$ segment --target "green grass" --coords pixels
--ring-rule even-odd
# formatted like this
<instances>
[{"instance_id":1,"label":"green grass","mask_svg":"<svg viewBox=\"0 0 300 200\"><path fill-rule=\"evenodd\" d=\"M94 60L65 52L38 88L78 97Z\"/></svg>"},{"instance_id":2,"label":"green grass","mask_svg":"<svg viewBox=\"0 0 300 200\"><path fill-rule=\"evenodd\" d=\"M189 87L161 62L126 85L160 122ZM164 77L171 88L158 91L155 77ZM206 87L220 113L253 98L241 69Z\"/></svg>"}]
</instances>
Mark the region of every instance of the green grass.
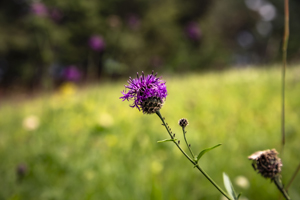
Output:
<instances>
[{"instance_id":1,"label":"green grass","mask_svg":"<svg viewBox=\"0 0 300 200\"><path fill-rule=\"evenodd\" d=\"M126 80L111 84L104 84L79 90L69 95L66 89L51 95L46 95L20 103L4 103L0 108L0 199L19 200L37 199L42 200L54 200L125 199L165 199L175 200L188 199L220 199L221 195L191 164L172 143L157 143L158 140L169 138L157 115L144 115L136 109L129 108L129 102L122 102L119 98ZM279 151L281 142L280 123L281 112L280 108L281 98L280 67L268 69L254 69L234 70L218 73L171 75L161 74L167 82L168 96L161 112L177 137L182 139L181 147L184 146L181 130L177 123L179 119L184 117L188 119L187 136L194 152L198 153L202 149L219 143L223 145L204 155L199 164L223 189L222 173L226 172L230 177L237 192L243 192L242 196L251 199L278 199L279 194L275 185L264 179L254 171L247 157L255 151L275 148ZM282 178L286 184L300 161L300 67L294 67L287 70L286 109L286 147L282 156L283 165ZM33 130L24 129L24 119L33 115L39 119L39 126ZM299 199L300 175L298 175L289 191L291 199ZM249 180L250 184L248 188L239 187L234 180L239 176L243 176ZM18 179L15 168L22 163L27 167L25 176Z\"/></svg>"}]
</instances>

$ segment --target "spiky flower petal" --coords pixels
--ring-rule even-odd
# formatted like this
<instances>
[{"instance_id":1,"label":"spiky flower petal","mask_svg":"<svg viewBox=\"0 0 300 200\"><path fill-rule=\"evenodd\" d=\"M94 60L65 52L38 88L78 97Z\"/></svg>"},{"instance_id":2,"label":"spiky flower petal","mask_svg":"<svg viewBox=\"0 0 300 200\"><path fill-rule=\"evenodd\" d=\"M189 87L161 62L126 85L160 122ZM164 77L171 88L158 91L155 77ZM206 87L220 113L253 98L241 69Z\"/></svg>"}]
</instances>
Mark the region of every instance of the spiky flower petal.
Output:
<instances>
[{"instance_id":1,"label":"spiky flower petal","mask_svg":"<svg viewBox=\"0 0 300 200\"><path fill-rule=\"evenodd\" d=\"M143 110L143 113L150 114L154 113L159 110L162 106L164 101L165 101L167 95L167 91L165 83L161 78L157 78L157 73L153 76L154 71L152 71L152 74L145 76L143 71L141 77L137 72L137 78L133 79L129 76L128 85L125 85L125 90L128 89L127 93L126 91L120 92L124 95L119 99L130 101L128 100L132 100L134 101L132 105L129 106L133 108L135 107L139 109L139 110Z\"/></svg>"}]
</instances>

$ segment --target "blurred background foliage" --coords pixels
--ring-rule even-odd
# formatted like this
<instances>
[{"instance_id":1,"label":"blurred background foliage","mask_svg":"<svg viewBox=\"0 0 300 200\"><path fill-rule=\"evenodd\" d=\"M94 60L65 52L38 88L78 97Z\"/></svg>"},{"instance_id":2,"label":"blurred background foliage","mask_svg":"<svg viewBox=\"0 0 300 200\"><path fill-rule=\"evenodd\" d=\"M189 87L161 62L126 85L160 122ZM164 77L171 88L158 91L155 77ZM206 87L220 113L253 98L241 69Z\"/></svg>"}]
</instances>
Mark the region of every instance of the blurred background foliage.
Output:
<instances>
[{"instance_id":1,"label":"blurred background foliage","mask_svg":"<svg viewBox=\"0 0 300 200\"><path fill-rule=\"evenodd\" d=\"M224 1L210 0L130 0L109 0L105 1L93 0L46 0L42 1L24 0L0 1L0 95L21 89L28 91L57 89L51 94L38 92L39 96L18 102L19 98L1 98L0 113L0 199L18 200L37 199L43 200L58 199L173 199L221 199L220 195L189 163L171 143L157 144L156 141L167 138L167 134L159 121L158 117L145 115L129 107L127 102L119 100L125 81L114 81L142 70L148 72L153 69L167 81L168 98L161 112L178 137L182 137L177 121L183 117L188 118L190 123L187 136L195 152L219 143L223 145L204 156L200 164L221 186L223 170L231 177L236 190L243 193L243 199L276 199L279 195L275 186L255 173L246 157L256 151L273 148L280 149L280 66L267 69L248 68L217 73L229 67L258 66L280 62L283 27L283 0L228 0ZM282 173L284 184L288 181L299 161L299 97L300 66L288 69L286 99L286 147L282 159L284 164ZM291 31L288 55L290 63L299 61L300 30L299 17L300 1L290 0ZM293 199L299 199L300 180L298 175L288 192ZM92 85L100 80L113 80L114 82ZM89 83L88 87L79 88L75 85ZM210 70L204 74L197 74L201 70Z\"/></svg>"},{"instance_id":2,"label":"blurred background foliage","mask_svg":"<svg viewBox=\"0 0 300 200\"><path fill-rule=\"evenodd\" d=\"M113 0L105 1L91 0L87 1L77 0L68 1L60 0L46 0L42 1L26 0L0 1L0 85L2 89L16 87L33 89L38 88L52 88L66 81L86 82L106 78L110 79L134 73L138 71L152 69L162 71L177 72L213 69L218 70L234 65L239 66L254 64L261 64L280 61L281 56L280 50L283 30L283 2L279 0L245 0L241 1L229 0L225 1L201 0L166 0L162 1L154 0ZM300 27L298 22L300 5L299 1L291 0L291 29L290 44L288 50L290 61L299 61Z\"/></svg>"},{"instance_id":3,"label":"blurred background foliage","mask_svg":"<svg viewBox=\"0 0 300 200\"><path fill-rule=\"evenodd\" d=\"M206 200L223 200L220 193L191 164L172 143L157 143L158 140L168 138L168 134L156 115L144 115L136 109L130 108L127 101L122 102L119 98L126 80L108 84L102 84L79 90L70 85L52 94L41 95L37 98L20 103L5 102L0 108L0 200L28 200L32 199L45 200L116 200L181 200L185 199ZM222 142L221 146L205 154L198 164L223 188L222 172L226 172L230 177L237 192L242 192L241 200L276 199L281 195L274 184L254 171L247 157L256 151L275 148L279 151L281 134L280 129L280 67L276 65L276 69L255 69L233 70L222 73L207 73L203 75L192 73L181 75L164 76L169 94L161 112L177 138L181 140L181 146L188 152L184 142L181 128L178 124L178 120L184 117L188 119L187 136L194 152L198 153L203 149ZM287 75L286 112L286 144L284 153L279 155L283 162L282 173L283 183L287 184L300 160L299 152L300 88L300 67L290 69ZM293 200L300 199L300 177L298 173L288 192Z\"/></svg>"}]
</instances>

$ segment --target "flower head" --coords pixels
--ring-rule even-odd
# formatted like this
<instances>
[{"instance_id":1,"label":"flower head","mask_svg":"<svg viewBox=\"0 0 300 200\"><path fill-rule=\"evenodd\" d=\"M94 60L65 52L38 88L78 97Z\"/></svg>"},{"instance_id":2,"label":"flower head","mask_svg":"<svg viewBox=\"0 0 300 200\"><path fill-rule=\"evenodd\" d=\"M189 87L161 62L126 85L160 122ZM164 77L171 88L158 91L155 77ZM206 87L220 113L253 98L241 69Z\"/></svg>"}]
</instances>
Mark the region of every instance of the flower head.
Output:
<instances>
[{"instance_id":1,"label":"flower head","mask_svg":"<svg viewBox=\"0 0 300 200\"><path fill-rule=\"evenodd\" d=\"M89 46L92 50L101 52L102 51L105 49L105 42L103 38L101 36L97 35L94 35L90 37L88 43Z\"/></svg>"},{"instance_id":2,"label":"flower head","mask_svg":"<svg viewBox=\"0 0 300 200\"><path fill-rule=\"evenodd\" d=\"M26 130L31 131L35 130L39 127L40 123L40 121L38 117L34 115L29 115L31 116L27 116L23 121L23 126Z\"/></svg>"},{"instance_id":3,"label":"flower head","mask_svg":"<svg viewBox=\"0 0 300 200\"><path fill-rule=\"evenodd\" d=\"M63 19L64 15L61 10L60 10L57 8L53 8L50 12L50 16L53 21L58 22L59 22Z\"/></svg>"},{"instance_id":4,"label":"flower head","mask_svg":"<svg viewBox=\"0 0 300 200\"><path fill-rule=\"evenodd\" d=\"M281 171L282 163L280 158L277 157L278 152L274 149L270 150L260 151L254 153L247 158L254 161L252 165L256 171L266 178L270 178L272 181Z\"/></svg>"},{"instance_id":5,"label":"flower head","mask_svg":"<svg viewBox=\"0 0 300 200\"><path fill-rule=\"evenodd\" d=\"M140 24L140 19L138 18L139 17L133 14L132 14L128 17L127 22L129 27L133 30L137 30L139 28Z\"/></svg>"},{"instance_id":6,"label":"flower head","mask_svg":"<svg viewBox=\"0 0 300 200\"><path fill-rule=\"evenodd\" d=\"M185 31L188 38L195 41L199 41L201 39L202 33L197 23L193 21L189 23L188 24L185 28Z\"/></svg>"},{"instance_id":7,"label":"flower head","mask_svg":"<svg viewBox=\"0 0 300 200\"><path fill-rule=\"evenodd\" d=\"M31 4L31 11L34 15L41 16L43 17L48 15L48 9L45 5L45 4L38 2Z\"/></svg>"},{"instance_id":8,"label":"flower head","mask_svg":"<svg viewBox=\"0 0 300 200\"><path fill-rule=\"evenodd\" d=\"M66 68L65 69L63 72L63 76L66 80L73 81L79 81L81 78L82 73L81 75L81 73L76 66L72 65L70 66L69 66Z\"/></svg>"},{"instance_id":9,"label":"flower head","mask_svg":"<svg viewBox=\"0 0 300 200\"><path fill-rule=\"evenodd\" d=\"M141 77L137 72L137 78L133 79L130 77L128 81L128 85L124 86L130 91L126 92L127 91L120 92L124 95L123 96L119 98L123 100L134 100L133 104L130 107L134 108L135 107L139 109L140 110L142 109L144 114L145 113L149 114L154 113L159 110L162 106L164 101L165 100L167 95L167 91L165 83L161 78L157 78L157 72L154 76L152 70L152 74L145 76L143 71Z\"/></svg>"},{"instance_id":10,"label":"flower head","mask_svg":"<svg viewBox=\"0 0 300 200\"><path fill-rule=\"evenodd\" d=\"M179 120L178 123L182 128L185 128L188 124L188 120L184 118L183 118Z\"/></svg>"}]
</instances>

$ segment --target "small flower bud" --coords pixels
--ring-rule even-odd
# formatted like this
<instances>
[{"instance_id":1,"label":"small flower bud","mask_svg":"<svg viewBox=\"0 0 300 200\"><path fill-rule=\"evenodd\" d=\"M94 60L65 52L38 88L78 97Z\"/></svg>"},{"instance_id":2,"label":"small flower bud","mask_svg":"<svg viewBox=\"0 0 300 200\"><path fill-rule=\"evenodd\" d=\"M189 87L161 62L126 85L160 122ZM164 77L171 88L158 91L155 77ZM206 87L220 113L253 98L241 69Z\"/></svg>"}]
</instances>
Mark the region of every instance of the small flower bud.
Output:
<instances>
[{"instance_id":1,"label":"small flower bud","mask_svg":"<svg viewBox=\"0 0 300 200\"><path fill-rule=\"evenodd\" d=\"M282 163L280 158L277 157L278 152L274 149L271 150L259 151L258 151L248 157L248 159L253 160L253 164L252 165L256 171L257 170L263 177L267 178L270 178L272 181L281 171Z\"/></svg>"},{"instance_id":2,"label":"small flower bud","mask_svg":"<svg viewBox=\"0 0 300 200\"><path fill-rule=\"evenodd\" d=\"M185 128L188 124L188 123L187 119L183 118L179 120L178 124L183 128Z\"/></svg>"}]
</instances>

